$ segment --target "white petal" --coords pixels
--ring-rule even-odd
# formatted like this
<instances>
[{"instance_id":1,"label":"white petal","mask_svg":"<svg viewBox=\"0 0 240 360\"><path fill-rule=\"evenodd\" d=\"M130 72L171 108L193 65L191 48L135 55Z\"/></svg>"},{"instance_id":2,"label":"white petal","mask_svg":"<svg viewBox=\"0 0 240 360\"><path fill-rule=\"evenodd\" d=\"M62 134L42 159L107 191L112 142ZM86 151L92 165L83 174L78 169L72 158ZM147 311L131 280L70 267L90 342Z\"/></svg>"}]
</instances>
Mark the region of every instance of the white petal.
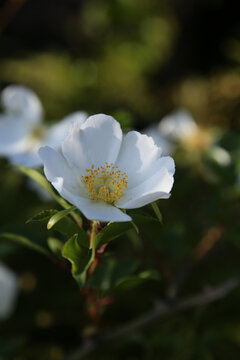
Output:
<instances>
[{"instance_id":1,"label":"white petal","mask_svg":"<svg viewBox=\"0 0 240 360\"><path fill-rule=\"evenodd\" d=\"M120 222L131 221L131 217L124 213L122 211L115 207L102 201L95 201L68 193L69 192L62 190L62 196L66 198L70 202L76 206L89 220L96 220L104 222Z\"/></svg>"},{"instance_id":2,"label":"white petal","mask_svg":"<svg viewBox=\"0 0 240 360\"><path fill-rule=\"evenodd\" d=\"M166 137L162 135L161 134L159 130L157 125L151 125L144 129L143 129L142 133L152 137L156 145L161 148L162 152L162 156L163 154L164 156L172 154L174 150L175 145Z\"/></svg>"},{"instance_id":3,"label":"white petal","mask_svg":"<svg viewBox=\"0 0 240 360\"><path fill-rule=\"evenodd\" d=\"M171 194L162 192L152 192L154 193L150 193L131 200L125 203L126 204L121 204L120 208L125 209L133 209L142 207L155 201L161 199L167 199L169 198Z\"/></svg>"},{"instance_id":4,"label":"white petal","mask_svg":"<svg viewBox=\"0 0 240 360\"><path fill-rule=\"evenodd\" d=\"M38 154L37 150L35 151L31 151L15 154L10 156L9 159L12 164L20 165L23 166L27 168L37 168L42 167L42 162Z\"/></svg>"},{"instance_id":5,"label":"white petal","mask_svg":"<svg viewBox=\"0 0 240 360\"><path fill-rule=\"evenodd\" d=\"M183 110L177 110L172 112L164 117L159 124L158 130L159 130L162 135L174 140L180 140L184 138L192 135L196 132L198 127L195 121L189 111L187 110L181 109Z\"/></svg>"},{"instance_id":6,"label":"white petal","mask_svg":"<svg viewBox=\"0 0 240 360\"><path fill-rule=\"evenodd\" d=\"M26 150L28 138L30 134L30 130L29 129L21 118L17 118L10 115L0 115L0 155L4 156L8 156L15 153L24 151Z\"/></svg>"},{"instance_id":7,"label":"white petal","mask_svg":"<svg viewBox=\"0 0 240 360\"><path fill-rule=\"evenodd\" d=\"M47 146L39 148L39 156L42 161L44 165L44 171L47 178L57 190L61 193L61 189L65 187L65 188L74 193L81 193L81 189L76 175L70 167L62 155L62 154ZM60 188L58 185L60 182Z\"/></svg>"},{"instance_id":8,"label":"white petal","mask_svg":"<svg viewBox=\"0 0 240 360\"><path fill-rule=\"evenodd\" d=\"M131 221L131 217L130 217L117 208L105 202L101 201L93 201L87 197L82 196L78 194L67 186L62 177L57 177L53 179L52 184L57 191L58 191L60 195L70 203L76 206L84 215L84 216L90 220L96 220L106 222L115 221L113 222L118 222Z\"/></svg>"},{"instance_id":9,"label":"white petal","mask_svg":"<svg viewBox=\"0 0 240 360\"><path fill-rule=\"evenodd\" d=\"M6 112L13 115L17 117L22 117L30 123L37 123L42 120L43 111L42 106L39 99L35 93L27 87L18 85L11 85L7 87L2 91L1 98L2 104Z\"/></svg>"},{"instance_id":10,"label":"white petal","mask_svg":"<svg viewBox=\"0 0 240 360\"><path fill-rule=\"evenodd\" d=\"M93 165L96 167L105 165L105 162L114 163L118 155L120 149L122 138L122 132L119 124L113 117L102 114L98 114L90 117L85 121L81 127L79 127L74 124L71 129L68 136L64 141L62 145L62 151L64 156L72 167L79 169L82 173Z\"/></svg>"},{"instance_id":11,"label":"white petal","mask_svg":"<svg viewBox=\"0 0 240 360\"><path fill-rule=\"evenodd\" d=\"M87 113L78 111L71 114L62 119L61 121L56 124L49 127L46 138L44 140L45 145L48 145L56 149L59 149L63 140L65 139L68 134L70 128L73 123L76 122L78 127L79 127L84 123L87 118Z\"/></svg>"},{"instance_id":12,"label":"white petal","mask_svg":"<svg viewBox=\"0 0 240 360\"><path fill-rule=\"evenodd\" d=\"M2 263L0 261L0 319L6 319L11 315L14 310L17 296L19 289L19 285L17 276L9 269Z\"/></svg>"},{"instance_id":13,"label":"white petal","mask_svg":"<svg viewBox=\"0 0 240 360\"><path fill-rule=\"evenodd\" d=\"M118 200L115 205L121 208L137 208L145 205L151 202L161 198L168 198L174 181L173 175L175 170L174 162L171 157L163 157L157 161L159 169L156 173L146 180L137 186L131 189L127 188L124 193L123 197Z\"/></svg>"},{"instance_id":14,"label":"white petal","mask_svg":"<svg viewBox=\"0 0 240 360\"><path fill-rule=\"evenodd\" d=\"M121 171L126 173L128 177L128 189L136 186L144 181L158 170L158 166L157 161L161 155L161 149L156 146L152 138L135 131L131 131L124 137L119 155L116 163Z\"/></svg>"}]
</instances>

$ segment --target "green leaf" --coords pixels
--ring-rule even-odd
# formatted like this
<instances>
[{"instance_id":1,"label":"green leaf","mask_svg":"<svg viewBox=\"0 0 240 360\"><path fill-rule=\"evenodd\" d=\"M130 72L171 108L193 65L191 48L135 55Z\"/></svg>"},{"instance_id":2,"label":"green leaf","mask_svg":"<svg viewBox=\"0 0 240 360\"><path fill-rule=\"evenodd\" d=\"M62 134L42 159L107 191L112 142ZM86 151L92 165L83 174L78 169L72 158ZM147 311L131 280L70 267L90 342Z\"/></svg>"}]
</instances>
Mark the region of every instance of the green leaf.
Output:
<instances>
[{"instance_id":1,"label":"green leaf","mask_svg":"<svg viewBox=\"0 0 240 360\"><path fill-rule=\"evenodd\" d=\"M132 218L135 224L138 224L136 225L141 226L142 224L149 223L159 223L159 220L149 215L145 214L138 214L134 213L133 216L131 213L130 215Z\"/></svg>"},{"instance_id":2,"label":"green leaf","mask_svg":"<svg viewBox=\"0 0 240 360\"><path fill-rule=\"evenodd\" d=\"M163 221L162 215L156 202L152 202L151 205L154 211L156 216L160 223L164 222Z\"/></svg>"},{"instance_id":3,"label":"green leaf","mask_svg":"<svg viewBox=\"0 0 240 360\"><path fill-rule=\"evenodd\" d=\"M104 244L113 240L126 232L131 229L132 229L132 225L133 226L131 222L122 222L116 223L112 222L114 223L110 223L107 225L96 235L95 240L96 248L97 248Z\"/></svg>"},{"instance_id":4,"label":"green leaf","mask_svg":"<svg viewBox=\"0 0 240 360\"><path fill-rule=\"evenodd\" d=\"M60 240L56 238L51 237L47 239L47 241L48 245L52 252L58 256L60 259L62 256L62 249L64 245Z\"/></svg>"},{"instance_id":5,"label":"green leaf","mask_svg":"<svg viewBox=\"0 0 240 360\"><path fill-rule=\"evenodd\" d=\"M46 210L42 211L36 215L35 215L26 221L26 223L37 222L47 223L50 218L59 211L54 209L48 209L50 210Z\"/></svg>"},{"instance_id":6,"label":"green leaf","mask_svg":"<svg viewBox=\"0 0 240 360\"><path fill-rule=\"evenodd\" d=\"M89 263L92 255L92 250L88 249L82 245L77 234L76 234L70 238L65 244L62 251L62 256L67 259L72 263L72 274L75 279L81 288L84 286L86 278L87 271L89 267Z\"/></svg>"},{"instance_id":7,"label":"green leaf","mask_svg":"<svg viewBox=\"0 0 240 360\"><path fill-rule=\"evenodd\" d=\"M131 221L131 223L133 227L137 234L139 234L139 230L137 225L136 225L134 221Z\"/></svg>"},{"instance_id":8,"label":"green leaf","mask_svg":"<svg viewBox=\"0 0 240 360\"><path fill-rule=\"evenodd\" d=\"M111 257L107 258L104 258L102 263L99 266L96 272L92 276L89 280L88 285L89 287L105 291L112 289L115 285L120 279L124 278L130 274L135 271L139 264L139 259L129 259L117 260Z\"/></svg>"},{"instance_id":9,"label":"green leaf","mask_svg":"<svg viewBox=\"0 0 240 360\"><path fill-rule=\"evenodd\" d=\"M49 255L49 253L46 249L28 238L27 237L12 233L11 233L4 232L0 233L0 241L3 240L12 241L19 244L26 246L34 250L42 253L46 255Z\"/></svg>"},{"instance_id":10,"label":"green leaf","mask_svg":"<svg viewBox=\"0 0 240 360\"><path fill-rule=\"evenodd\" d=\"M137 275L134 275L128 276L119 280L116 284L115 287L115 289L122 290L133 288L142 284L146 282L146 281L153 280L158 281L160 278L159 274L157 271L153 270L147 270L143 272L142 272Z\"/></svg>"},{"instance_id":11,"label":"green leaf","mask_svg":"<svg viewBox=\"0 0 240 360\"><path fill-rule=\"evenodd\" d=\"M40 171L33 169L29 168L25 168L22 166L18 165L14 165L17 169L25 175L29 177L39 184L42 187L60 204L63 208L68 209L72 207L68 202L63 199L63 198L56 194L55 190L53 188L42 173ZM80 215L75 213L73 215L76 221L81 225L82 223L82 219Z\"/></svg>"},{"instance_id":12,"label":"green leaf","mask_svg":"<svg viewBox=\"0 0 240 360\"><path fill-rule=\"evenodd\" d=\"M47 229L49 230L58 222L63 218L74 211L73 210L77 209L76 208L74 205L72 208L71 206L71 208L60 211L53 215L49 220L47 224Z\"/></svg>"},{"instance_id":13,"label":"green leaf","mask_svg":"<svg viewBox=\"0 0 240 360\"><path fill-rule=\"evenodd\" d=\"M102 245L113 240L122 235L128 231L132 229L133 226L136 231L138 235L139 231L137 227L144 223L153 222L155 222L160 223L157 219L147 215L148 216L134 213L133 216L131 213L132 221L130 222L120 222L116 223L112 222L107 225L96 235L95 240L96 248L98 248Z\"/></svg>"},{"instance_id":14,"label":"green leaf","mask_svg":"<svg viewBox=\"0 0 240 360\"><path fill-rule=\"evenodd\" d=\"M73 236L74 234L78 234L81 240L81 244L86 247L89 248L89 240L87 235L85 231L72 220L68 217L67 217L65 212L65 217L64 217L60 215L60 219L52 226L53 229L68 237L68 238ZM55 210L51 209L52 210L45 210L36 215L27 221L28 222L40 222L46 224L48 224L50 219L62 212L62 211ZM69 212L73 211L73 210L72 206L68 211Z\"/></svg>"}]
</instances>

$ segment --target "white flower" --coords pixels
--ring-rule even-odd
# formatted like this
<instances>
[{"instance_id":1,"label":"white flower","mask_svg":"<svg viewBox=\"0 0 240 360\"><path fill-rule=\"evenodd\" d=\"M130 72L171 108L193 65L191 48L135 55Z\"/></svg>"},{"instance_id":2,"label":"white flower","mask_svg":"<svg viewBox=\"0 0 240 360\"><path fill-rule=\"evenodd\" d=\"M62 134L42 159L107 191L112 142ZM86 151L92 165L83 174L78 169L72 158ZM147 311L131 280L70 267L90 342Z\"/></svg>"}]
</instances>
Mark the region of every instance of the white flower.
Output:
<instances>
[{"instance_id":1,"label":"white flower","mask_svg":"<svg viewBox=\"0 0 240 360\"><path fill-rule=\"evenodd\" d=\"M9 269L3 264L0 261L0 320L3 320L8 318L12 313L14 311L15 305L16 300L19 289L19 284L17 276Z\"/></svg>"},{"instance_id":2,"label":"white flower","mask_svg":"<svg viewBox=\"0 0 240 360\"><path fill-rule=\"evenodd\" d=\"M161 147L164 155L168 155L173 153L175 149L177 143L182 142L196 135L199 129L195 121L189 111L184 109L179 109L173 111L167 115L156 125L151 125L143 130L142 132L147 135L152 137L157 146Z\"/></svg>"},{"instance_id":3,"label":"white flower","mask_svg":"<svg viewBox=\"0 0 240 360\"><path fill-rule=\"evenodd\" d=\"M151 138L133 130L123 137L119 123L113 117L101 114L89 117L80 127L77 123L73 124L66 139L62 142L61 153L49 147L44 147L39 150L39 154L44 164L45 175L62 197L79 208L88 219L103 221L128 221L132 219L119 208L125 209L138 208L161 198L168 198L174 181L173 176L175 169L174 162L171 157L161 157L161 149L156 146Z\"/></svg>"},{"instance_id":4,"label":"white flower","mask_svg":"<svg viewBox=\"0 0 240 360\"><path fill-rule=\"evenodd\" d=\"M158 126L159 133L163 136L176 141L180 141L184 139L185 138L192 136L197 132L198 128L198 127L195 121L189 111L184 109L181 109L173 111L172 112L164 117L163 118L160 122Z\"/></svg>"},{"instance_id":5,"label":"white flower","mask_svg":"<svg viewBox=\"0 0 240 360\"><path fill-rule=\"evenodd\" d=\"M38 151L41 146L49 145L55 148L59 148L62 141L65 137L72 122L77 121L81 124L86 120L87 116L84 112L78 112L71 114L58 123L48 127L42 124L43 110L40 101L34 92L26 87L18 85L11 85L4 89L1 96L2 105L4 109L4 113L0 115L0 156L4 156L8 158L11 163L22 165L26 167L41 167L42 163L38 155Z\"/></svg>"}]
</instances>

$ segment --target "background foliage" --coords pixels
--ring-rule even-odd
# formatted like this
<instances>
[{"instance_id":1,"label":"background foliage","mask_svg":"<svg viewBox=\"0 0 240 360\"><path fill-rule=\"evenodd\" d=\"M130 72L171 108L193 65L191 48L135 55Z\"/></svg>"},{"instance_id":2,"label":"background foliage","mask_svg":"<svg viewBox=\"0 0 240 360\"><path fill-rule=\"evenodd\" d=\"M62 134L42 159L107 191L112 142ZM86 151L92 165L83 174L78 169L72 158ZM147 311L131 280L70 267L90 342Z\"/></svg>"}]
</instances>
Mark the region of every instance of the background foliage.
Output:
<instances>
[{"instance_id":1,"label":"background foliage","mask_svg":"<svg viewBox=\"0 0 240 360\"><path fill-rule=\"evenodd\" d=\"M34 90L43 102L46 122L56 121L74 110L83 110L91 114L102 112L113 115L120 121L124 131L134 128L139 130L158 121L171 110L181 107L189 109L200 126L204 126L211 137L213 127L218 129L215 141L229 153L231 162L223 166L208 148L193 144L177 148L175 156L177 170L171 199L158 202L163 216L163 226L158 222L139 224L140 236L133 228L109 244L102 261L90 284L99 298L99 310L97 315L88 307L92 304L90 297L80 292L70 273L69 268L56 260L5 239L0 240L0 258L20 276L21 291L13 317L0 323L0 358L19 360L41 359L58 360L84 341L89 334L95 336L120 325L152 308L157 298L171 299L176 289L170 285L179 284L179 298L190 295L240 274L239 225L240 134L239 129L240 109L240 24L235 1L145 0L93 0L89 1L71 0L20 0L4 0L0 8L0 88L12 83L25 84ZM236 290L216 304L198 307L172 316L146 329L135 332L119 341L111 343L87 358L94 359L133 359L205 360L238 359L240 355L240 317L239 312L240 290ZM9 231L28 236L47 247L46 238L63 238L57 230L47 231L45 226L34 223L23 225L30 218L44 209L61 209L54 201L43 203L35 192L29 189L26 178L12 169L5 160L0 160L0 232ZM153 216L151 207L142 210ZM120 277L125 277L125 283L118 283Z\"/></svg>"}]
</instances>

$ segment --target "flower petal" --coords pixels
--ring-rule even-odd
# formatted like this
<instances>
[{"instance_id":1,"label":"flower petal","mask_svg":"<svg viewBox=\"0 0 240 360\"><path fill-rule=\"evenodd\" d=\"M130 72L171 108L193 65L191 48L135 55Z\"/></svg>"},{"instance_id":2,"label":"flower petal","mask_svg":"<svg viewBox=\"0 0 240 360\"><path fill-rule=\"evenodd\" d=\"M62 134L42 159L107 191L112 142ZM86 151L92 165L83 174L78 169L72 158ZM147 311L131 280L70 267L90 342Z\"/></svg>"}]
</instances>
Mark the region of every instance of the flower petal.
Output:
<instances>
[{"instance_id":1,"label":"flower petal","mask_svg":"<svg viewBox=\"0 0 240 360\"><path fill-rule=\"evenodd\" d=\"M62 151L64 156L72 167L76 167L80 171L84 173L86 169L91 167L93 165L96 167L105 165L105 162L114 163L118 155L120 149L122 138L122 132L119 124L113 117L102 114L98 114L90 117L79 127L78 125L74 124L70 130L68 137L64 141L62 145Z\"/></svg>"},{"instance_id":2,"label":"flower petal","mask_svg":"<svg viewBox=\"0 0 240 360\"><path fill-rule=\"evenodd\" d=\"M150 125L142 131L142 133L152 137L156 145L161 148L162 152L162 155L168 155L173 153L175 145L166 137L161 134L159 130L157 125Z\"/></svg>"},{"instance_id":3,"label":"flower petal","mask_svg":"<svg viewBox=\"0 0 240 360\"><path fill-rule=\"evenodd\" d=\"M172 112L164 117L160 122L158 128L159 131L162 135L174 140L181 140L185 137L193 135L197 130L198 127L190 112L187 110L183 109L179 109L179 110L172 111Z\"/></svg>"},{"instance_id":4,"label":"flower petal","mask_svg":"<svg viewBox=\"0 0 240 360\"><path fill-rule=\"evenodd\" d=\"M14 273L1 262L0 263L0 320L4 320L11 316L15 308L17 297L19 290L19 281L15 273Z\"/></svg>"},{"instance_id":5,"label":"flower petal","mask_svg":"<svg viewBox=\"0 0 240 360\"><path fill-rule=\"evenodd\" d=\"M10 115L0 115L0 155L4 156L8 156L17 152L21 152L26 150L26 145L30 132L24 121L22 119L14 117Z\"/></svg>"},{"instance_id":6,"label":"flower petal","mask_svg":"<svg viewBox=\"0 0 240 360\"><path fill-rule=\"evenodd\" d=\"M42 120L43 112L42 106L40 101L36 94L31 90L25 86L15 85L11 85L7 87L2 91L1 98L2 104L6 112L13 115L17 117L21 117L26 120L30 123L37 123Z\"/></svg>"},{"instance_id":7,"label":"flower petal","mask_svg":"<svg viewBox=\"0 0 240 360\"><path fill-rule=\"evenodd\" d=\"M135 131L131 131L124 137L119 155L116 164L122 172L126 172L128 179L128 189L136 186L144 181L158 170L158 166L157 161L161 155L161 149L156 146L152 138L146 135L141 134Z\"/></svg>"},{"instance_id":8,"label":"flower petal","mask_svg":"<svg viewBox=\"0 0 240 360\"><path fill-rule=\"evenodd\" d=\"M114 204L118 207L123 208L137 208L145 205L161 198L167 198L171 195L169 193L173 185L174 180L173 176L175 169L174 162L171 157L162 157L158 162L159 170L153 175L137 186L133 188L129 189L127 188L122 198L121 198Z\"/></svg>"},{"instance_id":9,"label":"flower petal","mask_svg":"<svg viewBox=\"0 0 240 360\"><path fill-rule=\"evenodd\" d=\"M62 196L77 207L78 207L80 211L84 214L84 216L90 220L96 220L104 222L120 222L131 221L131 217L124 213L119 209L105 202L101 201L95 201L75 195L69 193L69 192L62 190Z\"/></svg>"},{"instance_id":10,"label":"flower petal","mask_svg":"<svg viewBox=\"0 0 240 360\"><path fill-rule=\"evenodd\" d=\"M12 164L20 165L25 167L28 168L37 168L42 167L42 162L38 154L37 149L35 151L34 149L31 151L21 153L17 153L10 156L9 159Z\"/></svg>"},{"instance_id":11,"label":"flower petal","mask_svg":"<svg viewBox=\"0 0 240 360\"><path fill-rule=\"evenodd\" d=\"M46 138L44 139L44 143L56 149L60 148L62 142L66 137L72 124L76 122L79 128L83 123L84 123L87 118L87 113L78 111L71 114L62 119L60 122L49 127Z\"/></svg>"},{"instance_id":12,"label":"flower petal","mask_svg":"<svg viewBox=\"0 0 240 360\"><path fill-rule=\"evenodd\" d=\"M44 165L44 171L47 178L61 195L61 189L65 187L65 188L74 193L81 194L81 187L78 181L78 179L74 172L70 167L62 155L62 154L47 146L39 148L39 156L42 161ZM62 181L60 188L58 185Z\"/></svg>"}]
</instances>

